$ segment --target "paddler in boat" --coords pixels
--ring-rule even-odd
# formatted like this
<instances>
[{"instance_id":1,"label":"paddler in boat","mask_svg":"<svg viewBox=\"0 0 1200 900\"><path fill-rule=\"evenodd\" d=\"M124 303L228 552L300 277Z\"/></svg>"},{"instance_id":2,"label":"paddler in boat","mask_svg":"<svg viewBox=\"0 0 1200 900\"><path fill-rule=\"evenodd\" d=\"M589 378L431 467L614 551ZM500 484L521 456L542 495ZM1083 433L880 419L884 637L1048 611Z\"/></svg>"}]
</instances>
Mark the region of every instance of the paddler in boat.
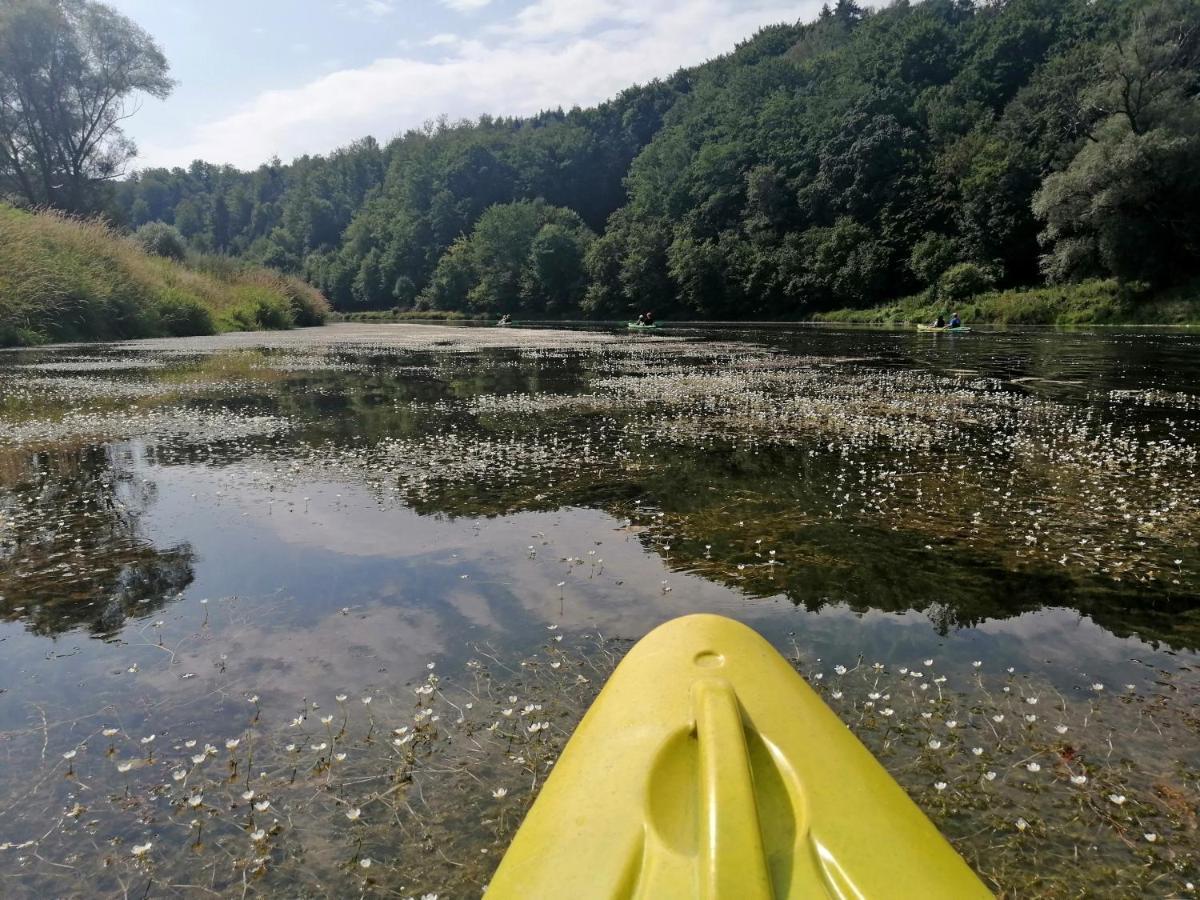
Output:
<instances>
[{"instance_id":1,"label":"paddler in boat","mask_svg":"<svg viewBox=\"0 0 1200 900\"><path fill-rule=\"evenodd\" d=\"M957 328L961 327L962 323L958 313L954 312L951 316L948 328Z\"/></svg>"},{"instance_id":2,"label":"paddler in boat","mask_svg":"<svg viewBox=\"0 0 1200 900\"><path fill-rule=\"evenodd\" d=\"M946 327L946 322L943 316L940 313L932 324L932 327L936 328L941 329Z\"/></svg>"},{"instance_id":3,"label":"paddler in boat","mask_svg":"<svg viewBox=\"0 0 1200 900\"><path fill-rule=\"evenodd\" d=\"M650 326L654 324L654 316L653 312L647 311L641 313L638 318L638 325Z\"/></svg>"}]
</instances>

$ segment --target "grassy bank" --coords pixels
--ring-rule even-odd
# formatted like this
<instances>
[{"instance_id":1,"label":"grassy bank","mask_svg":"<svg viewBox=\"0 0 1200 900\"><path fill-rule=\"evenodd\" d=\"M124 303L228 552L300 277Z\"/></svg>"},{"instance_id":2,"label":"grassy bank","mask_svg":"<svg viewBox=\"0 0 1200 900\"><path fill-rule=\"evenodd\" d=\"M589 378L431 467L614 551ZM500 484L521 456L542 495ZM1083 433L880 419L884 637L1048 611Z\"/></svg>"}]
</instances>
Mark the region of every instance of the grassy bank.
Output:
<instances>
[{"instance_id":1,"label":"grassy bank","mask_svg":"<svg viewBox=\"0 0 1200 900\"><path fill-rule=\"evenodd\" d=\"M337 312L332 314L331 320L345 322L379 322L383 323L413 321L455 321L482 320L490 317L480 316L470 316L463 312L440 310L407 310L390 309L355 312Z\"/></svg>"},{"instance_id":2,"label":"grassy bank","mask_svg":"<svg viewBox=\"0 0 1200 900\"><path fill-rule=\"evenodd\" d=\"M848 309L814 314L815 321L896 325L929 322L956 309L967 324L1058 325L1096 324L1200 325L1200 285L1195 284L1156 295L1137 295L1122 287L1114 280L1095 280L1069 285L987 292L956 303L939 300L927 293L904 298L889 304L865 309Z\"/></svg>"},{"instance_id":3,"label":"grassy bank","mask_svg":"<svg viewBox=\"0 0 1200 900\"><path fill-rule=\"evenodd\" d=\"M74 220L52 213L30 213L0 204L0 346L66 341L208 334L221 331L288 328L297 325L321 324L328 313L328 303L320 293L303 282L266 269L250 267L219 257L194 257L183 263L152 255L100 222Z\"/></svg>"}]
</instances>

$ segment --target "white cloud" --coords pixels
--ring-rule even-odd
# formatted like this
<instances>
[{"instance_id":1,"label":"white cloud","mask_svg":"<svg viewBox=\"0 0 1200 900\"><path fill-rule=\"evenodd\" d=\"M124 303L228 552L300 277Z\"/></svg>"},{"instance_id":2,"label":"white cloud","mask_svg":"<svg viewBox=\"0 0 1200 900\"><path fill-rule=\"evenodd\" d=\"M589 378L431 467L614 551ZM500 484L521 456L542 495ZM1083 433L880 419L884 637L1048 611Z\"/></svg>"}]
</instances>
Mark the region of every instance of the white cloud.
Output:
<instances>
[{"instance_id":1,"label":"white cloud","mask_svg":"<svg viewBox=\"0 0 1200 900\"><path fill-rule=\"evenodd\" d=\"M340 0L337 6L354 14L365 15L369 17L380 18L390 15L394 10L394 0Z\"/></svg>"},{"instance_id":2,"label":"white cloud","mask_svg":"<svg viewBox=\"0 0 1200 900\"><path fill-rule=\"evenodd\" d=\"M430 41L447 49L447 55L434 61L404 56L382 58L364 66L332 72L299 87L263 92L233 113L198 125L177 144L141 142L140 166L185 165L195 158L252 168L275 154L286 160L305 153L323 153L371 133L383 141L444 114L456 119L484 114L526 115L550 108L595 104L636 83L642 83L727 52L763 25L812 17L822 0L666 0L650 5L641 0L538 0L524 8L509 25L473 41L437 35Z\"/></svg>"},{"instance_id":3,"label":"white cloud","mask_svg":"<svg viewBox=\"0 0 1200 900\"><path fill-rule=\"evenodd\" d=\"M489 5L492 0L438 0L445 6L458 12L466 12L481 9Z\"/></svg>"}]
</instances>

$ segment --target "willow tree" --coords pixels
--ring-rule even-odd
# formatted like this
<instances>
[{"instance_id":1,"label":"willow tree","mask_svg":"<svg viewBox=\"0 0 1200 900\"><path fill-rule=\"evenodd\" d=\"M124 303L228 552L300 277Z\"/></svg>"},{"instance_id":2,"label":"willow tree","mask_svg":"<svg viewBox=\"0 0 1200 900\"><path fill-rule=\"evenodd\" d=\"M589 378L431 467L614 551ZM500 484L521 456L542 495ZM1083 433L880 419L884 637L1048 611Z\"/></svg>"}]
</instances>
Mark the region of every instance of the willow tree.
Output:
<instances>
[{"instance_id":1,"label":"willow tree","mask_svg":"<svg viewBox=\"0 0 1200 900\"><path fill-rule=\"evenodd\" d=\"M97 186L120 177L137 150L120 126L139 109L139 96L166 97L173 87L164 53L144 30L105 4L83 0L0 0L0 193L13 196L32 206L51 206L73 212L90 212L97 204Z\"/></svg>"}]
</instances>

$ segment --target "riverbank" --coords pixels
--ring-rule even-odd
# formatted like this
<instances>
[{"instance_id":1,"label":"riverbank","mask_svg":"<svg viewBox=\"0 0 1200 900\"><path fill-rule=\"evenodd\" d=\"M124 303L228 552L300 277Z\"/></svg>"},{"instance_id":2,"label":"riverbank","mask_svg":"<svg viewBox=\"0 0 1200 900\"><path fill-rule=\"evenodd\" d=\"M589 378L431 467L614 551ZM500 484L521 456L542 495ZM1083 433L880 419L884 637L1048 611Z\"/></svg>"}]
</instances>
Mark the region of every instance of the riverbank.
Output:
<instances>
[{"instance_id":1,"label":"riverbank","mask_svg":"<svg viewBox=\"0 0 1200 900\"><path fill-rule=\"evenodd\" d=\"M28 213L0 203L0 346L61 342L211 334L226 331L286 328L323 323L328 313L328 303L319 292L297 279L263 268L246 266L220 257L191 257L183 263L149 254L101 222L75 220L50 212Z\"/></svg>"},{"instance_id":2,"label":"riverbank","mask_svg":"<svg viewBox=\"0 0 1200 900\"><path fill-rule=\"evenodd\" d=\"M884 305L863 309L846 309L813 314L812 321L893 325L927 322L956 308L965 321L972 324L1027 325L1078 325L1093 324L1116 325L1200 326L1200 285L1189 285L1156 295L1134 296L1113 280L1094 280L1077 284L987 292L957 303L938 300L925 293L908 297Z\"/></svg>"}]
</instances>

